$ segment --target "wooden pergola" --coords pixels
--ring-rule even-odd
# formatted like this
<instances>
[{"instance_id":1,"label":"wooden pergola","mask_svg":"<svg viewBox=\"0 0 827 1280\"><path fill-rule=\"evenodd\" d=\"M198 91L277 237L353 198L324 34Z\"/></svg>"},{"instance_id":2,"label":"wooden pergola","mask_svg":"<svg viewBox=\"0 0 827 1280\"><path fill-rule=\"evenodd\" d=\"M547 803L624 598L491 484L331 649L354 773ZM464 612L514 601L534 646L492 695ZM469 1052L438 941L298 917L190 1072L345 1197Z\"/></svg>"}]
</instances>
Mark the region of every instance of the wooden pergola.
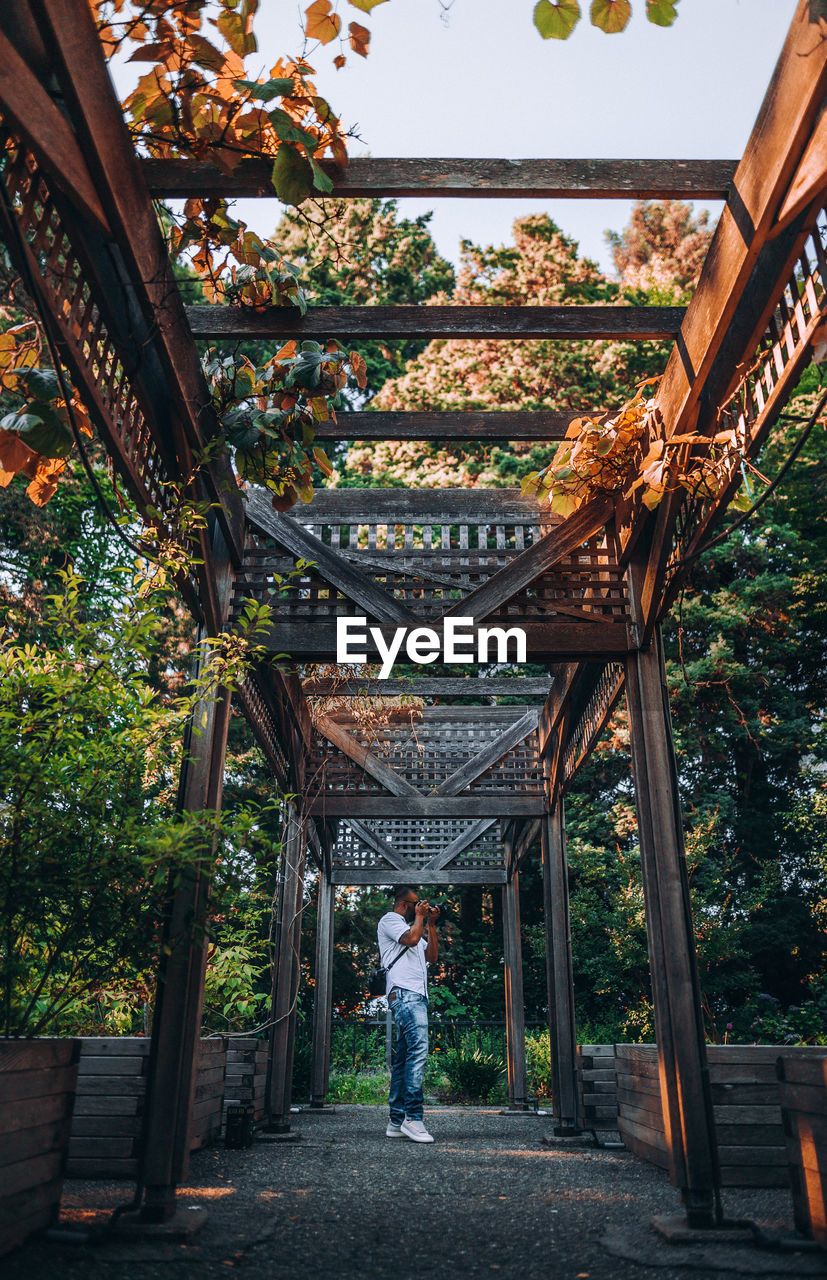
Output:
<instances>
[{"instance_id":1,"label":"wooden pergola","mask_svg":"<svg viewBox=\"0 0 827 1280\"><path fill-rule=\"evenodd\" d=\"M625 689L628 704L663 1109L673 1174L691 1224L712 1223L719 1180L660 627L689 564L740 483L740 470L714 501L674 491L652 515L635 499L593 500L563 521L513 490L327 490L288 515L276 515L266 493L239 490L226 452L194 470L193 459L218 432L195 341L327 337L674 339L657 400L668 434L713 434L725 413L748 456L755 456L811 357L812 338L827 316L824 195L827 190L827 43L801 1L742 161L370 159L328 168L337 196L722 198L726 202L695 294L689 307L372 307L250 310L183 304L157 220L152 197L272 195L266 163L250 158L230 177L206 162L141 160L127 131L85 0L20 0L0 13L0 105L4 146L2 234L123 482L142 514L154 507L174 526L170 484L212 507L185 598L204 635L219 635L243 598L265 594L274 576L306 566L278 599L269 647L295 664L336 662L336 617L359 615L390 630L471 617L475 627L523 627L530 661L547 665L549 678L387 681L383 693L413 692L430 702L417 720L392 715L368 736L349 713L311 718L308 695L377 692L363 681L306 681L265 660L236 695L282 791L302 798L291 805L279 887L280 920L274 969L268 1103L270 1128L288 1128L303 883L307 851L320 872L312 1098L324 1100L328 1062L334 885L409 882L502 886L511 1103L525 1103L518 875L539 834L542 850L555 1124L562 1131L576 1127L575 1031L563 797ZM173 949L162 961L153 1027L140 1185L145 1219L168 1218L184 1173L205 965L204 944L184 928L210 889L197 877L176 889L166 927ZM316 431L327 440L554 440L563 437L571 414L521 411L509 413L349 413ZM205 706L206 729L187 746L181 793L185 810L220 807L230 699ZM515 693L535 703L514 708L496 700ZM456 701L485 694L485 707Z\"/></svg>"}]
</instances>

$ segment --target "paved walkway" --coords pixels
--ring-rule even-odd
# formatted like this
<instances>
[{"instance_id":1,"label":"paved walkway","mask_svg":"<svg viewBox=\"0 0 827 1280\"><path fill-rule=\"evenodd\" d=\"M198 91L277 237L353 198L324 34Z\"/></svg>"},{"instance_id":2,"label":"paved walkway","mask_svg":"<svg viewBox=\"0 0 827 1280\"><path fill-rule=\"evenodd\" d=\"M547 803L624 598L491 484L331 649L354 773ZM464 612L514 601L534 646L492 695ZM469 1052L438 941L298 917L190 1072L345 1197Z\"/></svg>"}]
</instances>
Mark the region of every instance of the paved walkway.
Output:
<instances>
[{"instance_id":1,"label":"paved walkway","mask_svg":"<svg viewBox=\"0 0 827 1280\"><path fill-rule=\"evenodd\" d=\"M542 1145L550 1121L533 1115L504 1116L493 1110L436 1108L425 1115L437 1141L431 1146L384 1138L385 1111L371 1107L339 1107L334 1114L303 1114L295 1119L303 1141L287 1145L258 1144L246 1151L205 1150L194 1155L182 1201L209 1208L208 1224L190 1243L109 1239L84 1245L42 1240L29 1243L3 1262L5 1280L144 1280L236 1276L244 1280L463 1280L467 1277L501 1280L652 1280L739 1274L784 1277L827 1274L827 1254L778 1255L748 1246L677 1246L660 1243L647 1224L652 1214L675 1212L678 1198L663 1173L625 1152ZM88 1226L101 1218L101 1209L129 1199L132 1184L67 1182L63 1223ZM791 1230L789 1192L727 1192L724 1205L729 1216L752 1216L774 1230Z\"/></svg>"}]
</instances>

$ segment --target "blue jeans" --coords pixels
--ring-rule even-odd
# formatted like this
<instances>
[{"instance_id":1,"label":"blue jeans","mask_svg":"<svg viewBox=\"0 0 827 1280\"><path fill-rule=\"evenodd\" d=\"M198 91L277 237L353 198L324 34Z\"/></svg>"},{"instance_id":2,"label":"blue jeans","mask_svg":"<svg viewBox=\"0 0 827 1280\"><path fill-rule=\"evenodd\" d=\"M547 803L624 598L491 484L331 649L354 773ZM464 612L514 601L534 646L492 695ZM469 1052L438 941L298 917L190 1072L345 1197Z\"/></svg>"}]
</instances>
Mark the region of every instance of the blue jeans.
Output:
<instances>
[{"instance_id":1,"label":"blue jeans","mask_svg":"<svg viewBox=\"0 0 827 1280\"><path fill-rule=\"evenodd\" d=\"M391 1122L398 1126L406 1118L423 1121L423 1080L428 1051L428 1002L425 996L405 988L392 988L390 1004L397 1029L397 1040L392 1063L389 1102Z\"/></svg>"}]
</instances>

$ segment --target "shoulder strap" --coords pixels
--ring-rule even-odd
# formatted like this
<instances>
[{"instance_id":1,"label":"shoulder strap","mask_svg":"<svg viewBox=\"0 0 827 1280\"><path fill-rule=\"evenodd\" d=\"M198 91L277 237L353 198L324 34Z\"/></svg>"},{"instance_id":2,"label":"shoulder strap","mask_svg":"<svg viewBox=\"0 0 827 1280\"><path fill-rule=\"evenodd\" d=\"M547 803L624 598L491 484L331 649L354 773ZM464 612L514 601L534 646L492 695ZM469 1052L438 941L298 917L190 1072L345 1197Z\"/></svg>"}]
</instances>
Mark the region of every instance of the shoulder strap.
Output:
<instances>
[{"instance_id":1,"label":"shoulder strap","mask_svg":"<svg viewBox=\"0 0 827 1280\"><path fill-rule=\"evenodd\" d=\"M397 962L402 956L404 952L410 948L408 944L402 944L402 949L399 953L390 964L386 966L386 972L389 972L390 970Z\"/></svg>"}]
</instances>

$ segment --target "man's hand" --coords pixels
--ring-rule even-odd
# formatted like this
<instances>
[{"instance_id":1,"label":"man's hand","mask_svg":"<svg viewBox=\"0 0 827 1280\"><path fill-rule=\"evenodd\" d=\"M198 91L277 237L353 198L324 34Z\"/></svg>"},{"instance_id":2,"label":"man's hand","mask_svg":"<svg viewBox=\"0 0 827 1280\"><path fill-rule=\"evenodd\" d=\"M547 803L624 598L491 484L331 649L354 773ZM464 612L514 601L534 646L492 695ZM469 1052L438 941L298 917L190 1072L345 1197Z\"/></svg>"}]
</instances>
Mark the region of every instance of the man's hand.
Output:
<instances>
[{"instance_id":1,"label":"man's hand","mask_svg":"<svg viewBox=\"0 0 827 1280\"><path fill-rule=\"evenodd\" d=\"M440 908L436 906L428 906L428 917L429 921L436 921L440 914Z\"/></svg>"},{"instance_id":2,"label":"man's hand","mask_svg":"<svg viewBox=\"0 0 827 1280\"><path fill-rule=\"evenodd\" d=\"M415 912L416 916L423 920L430 915L431 910L426 899L423 901L417 901L415 908Z\"/></svg>"}]
</instances>

